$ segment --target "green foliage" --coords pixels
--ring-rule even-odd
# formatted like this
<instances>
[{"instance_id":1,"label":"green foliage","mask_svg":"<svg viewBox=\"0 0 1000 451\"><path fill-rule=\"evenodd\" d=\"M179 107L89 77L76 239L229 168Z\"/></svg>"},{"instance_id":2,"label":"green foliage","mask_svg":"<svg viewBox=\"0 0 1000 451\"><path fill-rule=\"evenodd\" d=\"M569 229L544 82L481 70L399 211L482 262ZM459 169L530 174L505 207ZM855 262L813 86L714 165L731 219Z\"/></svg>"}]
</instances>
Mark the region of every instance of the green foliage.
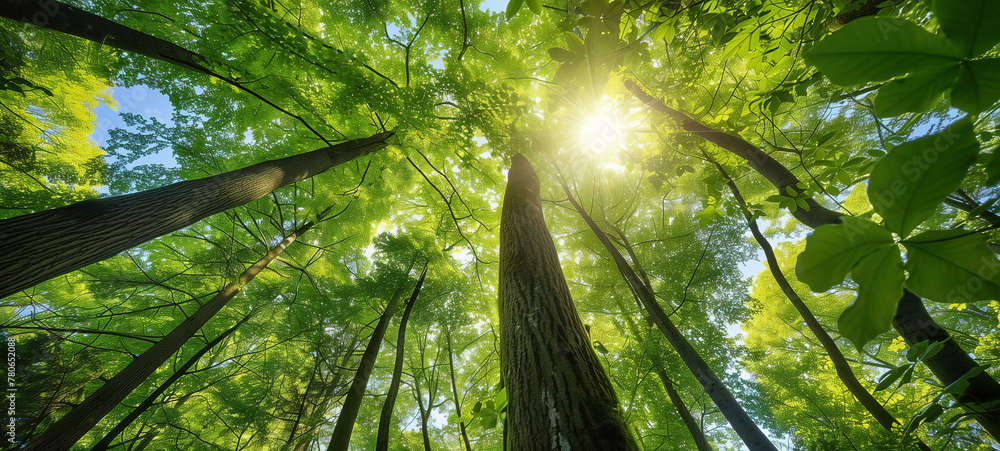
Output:
<instances>
[{"instance_id":1,"label":"green foliage","mask_svg":"<svg viewBox=\"0 0 1000 451\"><path fill-rule=\"evenodd\" d=\"M903 242L908 254L906 268L910 275L907 285L916 293L928 299L940 302L957 303L996 299L1000 298L1000 260L986 245L984 236L962 230L949 231L930 231L919 234Z\"/></svg>"},{"instance_id":2,"label":"green foliage","mask_svg":"<svg viewBox=\"0 0 1000 451\"><path fill-rule=\"evenodd\" d=\"M100 15L199 52L210 67L308 123L329 141L365 136L384 127L400 130L394 146L2 301L2 321L41 376L23 386L32 427L44 428L176 325L292 228L330 206L332 216L303 237L80 443L92 444L197 349L251 311L254 317L203 359L115 442L116 446L157 430L148 449L289 449L325 443L370 327L412 260L429 261L428 279L409 323L402 388L389 427L393 449L423 449L422 418L433 449L456 449L462 422L475 449L500 449L506 413L495 340L497 231L509 152L524 152L539 169L543 206L577 307L634 429L647 448L697 449L657 376L662 369L717 449L737 441L696 380L635 305L632 294L579 217L566 208L555 175L561 173L600 225L642 269L665 309L756 419L794 449L909 449L917 436L934 448L989 450L988 440L949 397L965 391L973 374L997 372L983 365L953 384L939 384L923 363L944 345L918 342L905 351L902 339L886 332L903 286L932 301L925 304L935 321L981 362L999 357L1000 264L986 243L998 240L990 225L1000 168L997 152L997 7L994 2L734 1L588 1L563 4L510 0L499 15L471 2L364 1L234 2L139 0L129 11L107 2L76 3ZM143 190L308 151L327 145L294 118L219 80L66 36L4 21L0 89L0 205L8 217L100 195ZM702 151L726 168L773 245L789 282L844 352L862 382L904 425L888 431L874 423L849 392L767 269L760 273L740 209ZM776 190L741 158L693 134L625 89L623 73L678 112L763 150L793 174ZM374 446L375 422L390 379L394 340L388 340L373 372L353 440L360 450ZM111 131L103 150L90 141L97 103L113 104L110 87L122 103L123 129ZM167 124L127 99L128 87L140 84L168 96L174 113ZM616 137L595 153L577 136L597 111L614 117ZM813 214L807 200L844 215L844 222L809 231L790 215ZM446 368L445 331L451 332L455 379ZM177 165L143 162L172 153ZM971 115L959 121L952 106Z\"/></svg>"},{"instance_id":3,"label":"green foliage","mask_svg":"<svg viewBox=\"0 0 1000 451\"><path fill-rule=\"evenodd\" d=\"M941 132L916 139L895 147L872 168L868 194L875 211L885 219L886 228L905 238L919 225L931 216L945 197L957 189L974 161L979 150L979 144L974 134L971 121L963 119L945 128Z\"/></svg>"}]
</instances>

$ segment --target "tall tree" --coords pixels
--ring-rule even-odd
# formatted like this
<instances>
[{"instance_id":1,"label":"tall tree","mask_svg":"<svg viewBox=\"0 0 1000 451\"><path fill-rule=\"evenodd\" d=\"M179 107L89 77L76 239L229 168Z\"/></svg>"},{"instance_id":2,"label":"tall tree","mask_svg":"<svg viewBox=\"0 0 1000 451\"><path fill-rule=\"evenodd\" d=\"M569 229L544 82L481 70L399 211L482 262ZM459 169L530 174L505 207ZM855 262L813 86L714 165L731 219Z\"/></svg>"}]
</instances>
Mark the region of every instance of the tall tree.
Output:
<instances>
[{"instance_id":1,"label":"tall tree","mask_svg":"<svg viewBox=\"0 0 1000 451\"><path fill-rule=\"evenodd\" d=\"M211 349L222 342L248 320L252 317L253 311L244 316L241 320L208 343L192 356L182 365L165 381L158 386L141 404L137 406L93 447L92 451L103 451L108 449L113 441L136 419L146 412L167 389L176 381L185 375Z\"/></svg>"},{"instance_id":2,"label":"tall tree","mask_svg":"<svg viewBox=\"0 0 1000 451\"><path fill-rule=\"evenodd\" d=\"M367 138L351 141L274 161L268 161L234 171L132 194L84 201L67 206L0 221L0 246L4 252L0 260L0 299L46 280L108 258L137 245L188 226L210 215L236 207L262 197L277 189L323 172L333 167L384 147L387 139L395 133L390 131Z\"/></svg>"},{"instance_id":3,"label":"tall tree","mask_svg":"<svg viewBox=\"0 0 1000 451\"><path fill-rule=\"evenodd\" d=\"M670 319L658 302L650 284L644 283L607 236L574 197L568 186L561 180L564 192L573 206L605 247L638 302L646 311L651 319L691 371L747 447L752 450L777 450L753 419L749 416L729 389Z\"/></svg>"},{"instance_id":4,"label":"tall tree","mask_svg":"<svg viewBox=\"0 0 1000 451\"><path fill-rule=\"evenodd\" d=\"M400 321L399 329L397 334L396 353L390 386L385 399L379 419L376 450L383 451L388 449L389 441L389 432L401 378L404 359L406 325L425 278L427 270L426 264L420 275L412 293L407 303Z\"/></svg>"},{"instance_id":5,"label":"tall tree","mask_svg":"<svg viewBox=\"0 0 1000 451\"><path fill-rule=\"evenodd\" d=\"M532 166L524 156L515 153L508 174L508 184L504 197L500 230L500 267L499 294L501 367L508 398L507 449L530 449L555 447L573 449L639 449L625 423L615 391L592 346L574 305L560 265L556 249L542 215L539 181Z\"/></svg>"},{"instance_id":6,"label":"tall tree","mask_svg":"<svg viewBox=\"0 0 1000 451\"><path fill-rule=\"evenodd\" d=\"M309 221L298 228L269 250L267 254L244 271L235 282L228 284L215 296L199 308L195 313L175 327L170 333L140 355L124 369L106 382L96 391L28 444L25 450L68 450L131 392L143 382L172 355L176 353L183 345L240 292L241 288L251 281L301 235L311 229L315 222Z\"/></svg>"},{"instance_id":7,"label":"tall tree","mask_svg":"<svg viewBox=\"0 0 1000 451\"><path fill-rule=\"evenodd\" d=\"M403 292L405 284L409 279L409 275L416 257L403 274L403 277L381 315L370 337L347 395L341 408L328 449L332 451L347 450L351 440L359 410L373 369L379 353L389 322L396 312L399 300ZM415 299L423 280L423 272L410 299Z\"/></svg>"}]
</instances>

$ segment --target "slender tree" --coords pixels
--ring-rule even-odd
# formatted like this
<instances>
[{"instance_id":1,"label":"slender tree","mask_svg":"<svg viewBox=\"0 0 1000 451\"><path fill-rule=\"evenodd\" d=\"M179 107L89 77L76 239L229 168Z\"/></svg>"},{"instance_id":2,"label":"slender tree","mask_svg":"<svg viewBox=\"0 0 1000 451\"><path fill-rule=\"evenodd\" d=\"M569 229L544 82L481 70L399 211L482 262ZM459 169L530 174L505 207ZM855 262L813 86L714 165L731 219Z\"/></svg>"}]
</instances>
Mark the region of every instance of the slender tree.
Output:
<instances>
[{"instance_id":1,"label":"slender tree","mask_svg":"<svg viewBox=\"0 0 1000 451\"><path fill-rule=\"evenodd\" d=\"M208 216L242 205L266 195L279 188L316 175L340 164L382 148L394 133L390 131L281 159L262 162L248 167L200 179L181 182L154 189L126 195L87 200L63 207L11 218L0 221L0 299L49 279L106 259L137 245L188 226Z\"/></svg>"},{"instance_id":2,"label":"slender tree","mask_svg":"<svg viewBox=\"0 0 1000 451\"><path fill-rule=\"evenodd\" d=\"M711 367L704 360L683 334L673 323L656 300L652 287L644 283L610 240L586 211L576 200L565 181L559 180L570 202L604 246L641 307L645 310L654 323L687 366L717 407L750 450L777 450L752 418L747 413Z\"/></svg>"},{"instance_id":3,"label":"slender tree","mask_svg":"<svg viewBox=\"0 0 1000 451\"><path fill-rule=\"evenodd\" d=\"M406 326L411 312L426 276L427 266L425 265L403 312L397 336L396 353L391 382L380 414L376 446L376 450L383 451L388 449L389 441L389 432L396 399L398 394L404 359Z\"/></svg>"},{"instance_id":4,"label":"slender tree","mask_svg":"<svg viewBox=\"0 0 1000 451\"><path fill-rule=\"evenodd\" d=\"M948 332L931 318L919 296L904 288L891 324L909 346L926 340L943 343L943 348L935 354L922 360L943 385L947 386L960 380L968 381L968 389L954 397L961 403L975 407L975 419L995 440L1000 438L1000 384L988 372L978 372L972 377L967 376L980 366L951 336ZM698 136L747 161L748 165L763 176L782 193L791 190L797 193L801 191L798 178L779 162L755 146L738 136L706 126L682 112L669 107L631 80L626 80L625 85L636 97L651 108L677 121L684 130ZM798 208L791 214L799 221L812 228L841 222L839 214L822 206L810 198L806 201L809 208Z\"/></svg>"},{"instance_id":5,"label":"slender tree","mask_svg":"<svg viewBox=\"0 0 1000 451\"><path fill-rule=\"evenodd\" d=\"M252 317L253 312L246 315L234 325L209 342L193 355L180 367L151 393L110 431L93 447L91 451L103 451L109 449L113 440L130 426L132 422L144 413L172 384L185 375L209 351L223 341L244 323Z\"/></svg>"},{"instance_id":6,"label":"slender tree","mask_svg":"<svg viewBox=\"0 0 1000 451\"><path fill-rule=\"evenodd\" d=\"M446 351L448 355L449 372L453 399L456 409L456 415L459 419L460 432L466 451L471 451L471 446L466 429L465 421L461 419L462 415L461 402L457 386L455 374L455 365L453 355L454 355L451 338L451 330L447 328L445 333L446 343Z\"/></svg>"},{"instance_id":7,"label":"slender tree","mask_svg":"<svg viewBox=\"0 0 1000 451\"><path fill-rule=\"evenodd\" d=\"M316 223L309 221L298 228L269 250L267 254L244 271L235 282L228 284L215 296L159 341L136 358L126 367L28 444L26 451L55 451L68 450L116 406L160 367L170 356L174 354L204 325L239 293L241 289L262 271L292 243ZM330 209L319 215L320 221Z\"/></svg>"},{"instance_id":8,"label":"slender tree","mask_svg":"<svg viewBox=\"0 0 1000 451\"><path fill-rule=\"evenodd\" d=\"M366 347L353 380L338 417L328 449L332 451L347 451L350 440L367 385L378 355L389 322L396 312L399 300L403 292L405 281L409 280L408 276L413 266L413 261L404 273L404 278L396 289L379 319ZM417 287L423 282L422 276Z\"/></svg>"},{"instance_id":9,"label":"slender tree","mask_svg":"<svg viewBox=\"0 0 1000 451\"><path fill-rule=\"evenodd\" d=\"M499 299L501 372L508 395L507 435L506 448L513 450L544 449L584 449L631 450L639 448L625 423L615 391L592 346L571 298L558 258L557 252L543 217L538 179L532 166L524 156L516 154L512 158L501 214Z\"/></svg>"},{"instance_id":10,"label":"slender tree","mask_svg":"<svg viewBox=\"0 0 1000 451\"><path fill-rule=\"evenodd\" d=\"M710 159L726 180L732 194L740 206L751 232L765 256L768 268L778 285L798 312L807 326L824 348L835 369L838 376L848 390L880 425L888 430L901 423L863 386L851 368L846 358L837 346L832 337L828 334L808 307L794 290L783 274L772 247L761 231L754 217L734 181L720 164ZM922 450L931 451L926 445L918 439L917 444Z\"/></svg>"},{"instance_id":11,"label":"slender tree","mask_svg":"<svg viewBox=\"0 0 1000 451\"><path fill-rule=\"evenodd\" d=\"M695 419L674 386L675 382L670 378L662 362L655 362L654 370L660 380L669 399L691 435L699 451L714 451L709 443L702 428ZM621 313L619 317L625 321L631 338L641 344L645 341L642 333L635 323L622 302L616 299ZM648 315L643 315L649 324L654 324Z\"/></svg>"}]
</instances>

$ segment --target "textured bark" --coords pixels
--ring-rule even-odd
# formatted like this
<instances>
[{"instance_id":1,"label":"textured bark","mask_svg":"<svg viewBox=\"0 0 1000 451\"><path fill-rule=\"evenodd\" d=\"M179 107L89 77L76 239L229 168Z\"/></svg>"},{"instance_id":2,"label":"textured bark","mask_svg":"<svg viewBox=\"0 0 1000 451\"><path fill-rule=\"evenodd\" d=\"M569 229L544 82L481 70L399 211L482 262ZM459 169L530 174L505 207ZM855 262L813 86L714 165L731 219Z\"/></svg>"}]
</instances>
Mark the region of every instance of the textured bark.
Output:
<instances>
[{"instance_id":1,"label":"textured bark","mask_svg":"<svg viewBox=\"0 0 1000 451\"><path fill-rule=\"evenodd\" d=\"M103 451L109 448L113 440L127 428L136 419L155 403L158 398L175 382L182 377L210 350L224 340L251 317L250 313L233 326L222 333L204 346L192 356L167 379L162 383L108 433L90 451Z\"/></svg>"},{"instance_id":2,"label":"textured bark","mask_svg":"<svg viewBox=\"0 0 1000 451\"><path fill-rule=\"evenodd\" d=\"M389 432L395 401L397 397L402 373L406 328L409 317L425 278L427 269L426 264L407 303L401 318L397 338L395 361L390 386L381 410L376 445L376 451L383 451L388 449L389 441Z\"/></svg>"},{"instance_id":3,"label":"textured bark","mask_svg":"<svg viewBox=\"0 0 1000 451\"><path fill-rule=\"evenodd\" d=\"M394 292L379 320L370 338L340 412L333 432L328 450L333 451L347 451L360 407L370 376L375 364L389 322L395 313L405 285L401 283ZM404 274L404 282L407 280L412 267L412 263Z\"/></svg>"},{"instance_id":4,"label":"textured bark","mask_svg":"<svg viewBox=\"0 0 1000 451\"><path fill-rule=\"evenodd\" d=\"M351 141L290 157L264 162L244 168L200 179L181 182L154 189L126 195L89 200L58 208L10 218L0 221L0 299L49 279L106 259L137 245L190 225L206 217L250 202L286 185L314 176L340 164L382 148L393 132L387 132L367 138Z\"/></svg>"},{"instance_id":5,"label":"textured bark","mask_svg":"<svg viewBox=\"0 0 1000 451\"><path fill-rule=\"evenodd\" d=\"M446 341L449 363L449 367L450 379L453 397L456 409L456 414L459 418L462 416L461 403L457 387L454 366L453 354L451 342L451 335L450 330L446 330ZM459 420L460 431L466 451L472 451L471 445L469 440L464 421Z\"/></svg>"},{"instance_id":6,"label":"textured bark","mask_svg":"<svg viewBox=\"0 0 1000 451\"><path fill-rule=\"evenodd\" d=\"M973 358L957 344L945 330L932 319L918 296L904 288L904 293L899 302L892 323L894 328L909 346L925 340L945 342L944 349L923 361L945 387L954 383L978 365ZM639 99L655 110L679 121L684 129L718 145L723 149L745 159L749 165L783 192L786 187L793 186L800 181L786 168L764 152L740 138L705 126L681 112L668 107L664 103L647 93L633 81L626 81L625 85ZM979 413L973 416L995 441L1000 441L1000 383L984 372L967 380L970 384L964 393L956 399L975 408ZM809 211L800 208L792 213L799 221L813 228L824 225L841 223L840 215L809 199Z\"/></svg>"},{"instance_id":7,"label":"textured bark","mask_svg":"<svg viewBox=\"0 0 1000 451\"><path fill-rule=\"evenodd\" d=\"M611 256L623 278L638 302L683 361L744 443L751 451L764 450L777 450L767 437L746 412L710 366L704 360L683 334L679 331L659 304L652 289L644 283L610 240L586 211L575 199L567 186L563 184L563 188L570 202L601 242Z\"/></svg>"},{"instance_id":8,"label":"textured bark","mask_svg":"<svg viewBox=\"0 0 1000 451\"><path fill-rule=\"evenodd\" d=\"M235 282L229 284L173 330L132 362L34 440L28 444L26 451L60 451L69 449L95 425L164 363L170 356L174 354L210 319L238 294L240 290L276 258L294 241L313 226L314 222L308 222L283 239L262 258L245 270Z\"/></svg>"},{"instance_id":9,"label":"textured bark","mask_svg":"<svg viewBox=\"0 0 1000 451\"><path fill-rule=\"evenodd\" d=\"M522 155L514 155L508 177L508 183L503 203L500 230L500 271L499 286L500 358L503 380L507 388L508 402L506 450L579 450L590 449L613 450L634 450L638 448L626 425L613 387L590 343L572 300L558 260L558 255L542 214L538 180L529 162Z\"/></svg>"}]
</instances>

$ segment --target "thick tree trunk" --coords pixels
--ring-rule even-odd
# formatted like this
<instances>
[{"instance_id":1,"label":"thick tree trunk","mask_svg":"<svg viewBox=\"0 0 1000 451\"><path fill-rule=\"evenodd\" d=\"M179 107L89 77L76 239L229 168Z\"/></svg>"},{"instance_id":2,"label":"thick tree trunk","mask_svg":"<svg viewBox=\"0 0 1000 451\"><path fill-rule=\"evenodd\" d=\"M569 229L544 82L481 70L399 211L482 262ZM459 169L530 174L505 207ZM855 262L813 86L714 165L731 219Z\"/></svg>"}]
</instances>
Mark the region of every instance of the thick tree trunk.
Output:
<instances>
[{"instance_id":1,"label":"thick tree trunk","mask_svg":"<svg viewBox=\"0 0 1000 451\"><path fill-rule=\"evenodd\" d=\"M136 419L140 416L175 382L183 376L210 350L224 340L252 316L248 314L233 326L222 333L204 346L192 356L155 390L149 395L94 446L91 451L104 451L109 448L113 440L127 428Z\"/></svg>"},{"instance_id":2,"label":"thick tree trunk","mask_svg":"<svg viewBox=\"0 0 1000 451\"><path fill-rule=\"evenodd\" d=\"M571 203L608 251L622 276L640 304L686 365L750 451L777 449L746 412L710 366L705 362L697 351L676 327L656 300L652 289L643 282L606 235L572 195L567 185L563 184L563 188Z\"/></svg>"},{"instance_id":3,"label":"thick tree trunk","mask_svg":"<svg viewBox=\"0 0 1000 451\"><path fill-rule=\"evenodd\" d=\"M932 319L919 297L904 288L904 293L898 304L892 325L909 346L927 340L943 342L945 346L936 354L923 361L945 387L950 385L978 366L974 359L956 343L946 331ZM683 129L701 137L746 160L751 167L766 178L783 193L787 186L800 192L794 185L800 181L786 168L760 149L740 138L722 131L712 129L682 113L669 107L646 92L631 80L625 82L626 87L639 99L655 110L677 120ZM994 441L1000 441L1000 384L987 373L983 372L968 379L969 385L965 392L955 398L960 402L974 407L980 413L975 415L977 421L990 435ZM840 223L839 214L823 207L810 198L808 202L810 207L809 212L801 208L792 213L799 221L813 228L823 225Z\"/></svg>"},{"instance_id":4,"label":"thick tree trunk","mask_svg":"<svg viewBox=\"0 0 1000 451\"><path fill-rule=\"evenodd\" d=\"M108 381L44 432L36 439L28 444L26 451L60 451L69 449L106 415L143 382L172 355L176 353L199 329L239 293L242 287L248 283L286 249L294 241L313 226L314 222L308 222L290 234L274 247L261 259L245 270L235 282L229 284L188 318L177 326L172 331L134 360L124 369Z\"/></svg>"},{"instance_id":5,"label":"thick tree trunk","mask_svg":"<svg viewBox=\"0 0 1000 451\"><path fill-rule=\"evenodd\" d=\"M126 195L89 200L58 208L6 219L0 222L0 299L49 279L106 259L137 245L190 225L206 217L250 202L286 185L314 176L340 164L382 148L393 132L386 132L368 138L351 141L290 157L269 161L210 177L176 183L168 186Z\"/></svg>"},{"instance_id":6,"label":"thick tree trunk","mask_svg":"<svg viewBox=\"0 0 1000 451\"><path fill-rule=\"evenodd\" d=\"M405 282L409 280L409 274L413 267L412 263L404 274L404 278L393 294L378 322L370 338L338 417L328 449L330 451L347 451L358 414L369 379L379 353L381 345L389 322L396 312L399 300L402 294Z\"/></svg>"},{"instance_id":7,"label":"thick tree trunk","mask_svg":"<svg viewBox=\"0 0 1000 451\"><path fill-rule=\"evenodd\" d=\"M389 441L389 433L394 406L398 393L402 372L404 352L406 326L414 304L418 296L426 275L427 267L426 264L407 303L401 318L397 338L396 353L391 382L381 411L376 444L376 451L384 451L388 449Z\"/></svg>"},{"instance_id":8,"label":"thick tree trunk","mask_svg":"<svg viewBox=\"0 0 1000 451\"><path fill-rule=\"evenodd\" d=\"M454 368L454 364L450 330L446 330L446 342L448 355L450 379L453 397L456 409L456 414L459 418L462 416L461 403L457 387ZM464 446L466 451L472 451L470 441L466 429L465 422L460 419L459 422L460 431Z\"/></svg>"},{"instance_id":9,"label":"thick tree trunk","mask_svg":"<svg viewBox=\"0 0 1000 451\"><path fill-rule=\"evenodd\" d=\"M538 179L528 160L519 154L513 156L502 211L500 230L499 316L500 320L500 359L503 379L508 393L507 450L571 449L634 450L638 447L626 425L613 387L592 346L574 305L559 263L558 255L542 214Z\"/></svg>"}]
</instances>

